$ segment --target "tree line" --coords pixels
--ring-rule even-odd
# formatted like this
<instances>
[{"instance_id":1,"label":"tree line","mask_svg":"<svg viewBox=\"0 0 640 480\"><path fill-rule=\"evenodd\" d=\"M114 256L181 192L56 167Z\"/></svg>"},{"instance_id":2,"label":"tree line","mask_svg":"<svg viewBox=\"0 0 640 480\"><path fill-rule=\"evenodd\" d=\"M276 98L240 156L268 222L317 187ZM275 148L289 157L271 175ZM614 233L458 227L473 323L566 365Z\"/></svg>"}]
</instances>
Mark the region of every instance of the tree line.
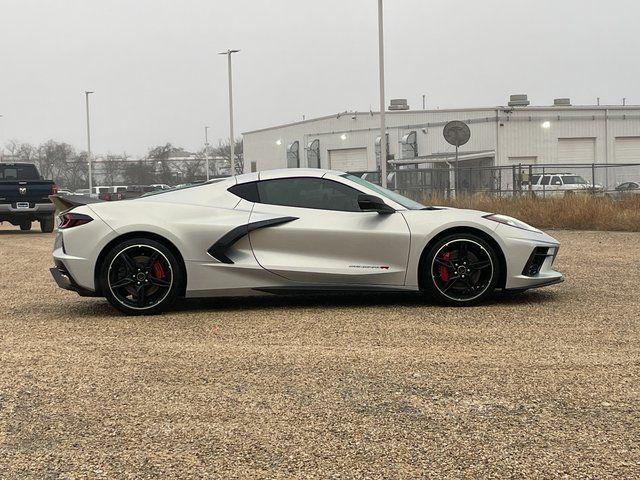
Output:
<instances>
[{"instance_id":1,"label":"tree line","mask_svg":"<svg viewBox=\"0 0 640 480\"><path fill-rule=\"evenodd\" d=\"M109 185L121 184L132 185L144 185L154 183L174 184L198 181L206 178L205 166L207 157L217 161L210 161L210 175L216 175L225 172L241 173L242 163L242 140L238 139L235 148L235 168L231 169L229 141L220 142L217 147L210 147L206 153L204 148L192 154L181 148L168 143L150 148L143 158L133 159L125 153L121 155L107 154L96 159L94 154L94 184ZM58 185L71 190L88 188L88 156L86 151L78 151L68 143L50 140L38 146L11 139L5 146L5 154L9 155L14 162L32 163L37 166L43 178L54 180ZM184 158L176 161L176 157Z\"/></svg>"}]
</instances>

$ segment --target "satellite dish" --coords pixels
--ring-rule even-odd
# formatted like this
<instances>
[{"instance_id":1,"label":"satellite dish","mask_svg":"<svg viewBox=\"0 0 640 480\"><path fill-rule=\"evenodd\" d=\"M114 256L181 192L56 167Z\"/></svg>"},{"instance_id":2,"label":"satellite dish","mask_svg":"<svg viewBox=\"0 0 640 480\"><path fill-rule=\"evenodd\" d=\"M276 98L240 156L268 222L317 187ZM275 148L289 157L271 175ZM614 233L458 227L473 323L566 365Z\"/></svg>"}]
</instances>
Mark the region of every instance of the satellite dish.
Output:
<instances>
[{"instance_id":1,"label":"satellite dish","mask_svg":"<svg viewBox=\"0 0 640 480\"><path fill-rule=\"evenodd\" d=\"M467 124L461 121L449 121L444 127L443 131L443 135L446 141L450 144L454 146L459 147L465 144L469 141L471 134L470 130Z\"/></svg>"}]
</instances>

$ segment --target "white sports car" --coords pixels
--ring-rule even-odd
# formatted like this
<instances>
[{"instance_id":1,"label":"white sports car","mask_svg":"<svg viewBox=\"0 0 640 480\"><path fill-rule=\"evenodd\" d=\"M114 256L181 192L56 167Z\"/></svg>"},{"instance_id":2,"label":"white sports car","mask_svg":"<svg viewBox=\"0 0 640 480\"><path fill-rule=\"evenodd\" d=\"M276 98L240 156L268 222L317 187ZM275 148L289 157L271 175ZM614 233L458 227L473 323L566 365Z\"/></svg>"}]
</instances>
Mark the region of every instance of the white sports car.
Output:
<instances>
[{"instance_id":1,"label":"white sports car","mask_svg":"<svg viewBox=\"0 0 640 480\"><path fill-rule=\"evenodd\" d=\"M86 296L104 296L114 307L128 314L148 314L165 310L176 297L199 297L329 291L421 291L442 302L463 306L483 300L496 289L518 291L562 282L563 276L551 268L560 244L555 239L520 221L509 217L469 210L425 206L357 177L345 173L316 169L285 169L246 174L179 189L162 191L135 199L75 206L61 213L53 254L56 266L50 270L59 286ZM61 197L53 201L68 208L74 204Z\"/></svg>"}]
</instances>

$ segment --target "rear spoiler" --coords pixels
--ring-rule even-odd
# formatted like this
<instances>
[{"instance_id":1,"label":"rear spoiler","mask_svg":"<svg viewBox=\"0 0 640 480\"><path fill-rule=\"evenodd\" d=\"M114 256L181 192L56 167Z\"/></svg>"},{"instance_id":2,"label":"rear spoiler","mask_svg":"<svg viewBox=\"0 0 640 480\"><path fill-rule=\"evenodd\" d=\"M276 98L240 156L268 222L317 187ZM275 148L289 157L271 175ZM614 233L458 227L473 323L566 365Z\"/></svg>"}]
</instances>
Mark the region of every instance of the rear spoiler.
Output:
<instances>
[{"instance_id":1,"label":"rear spoiler","mask_svg":"<svg viewBox=\"0 0 640 480\"><path fill-rule=\"evenodd\" d=\"M103 200L85 195L61 195L57 194L55 195L50 195L49 198L55 206L56 210L56 215L62 212L67 211L79 206L95 203L101 203L105 201Z\"/></svg>"}]
</instances>

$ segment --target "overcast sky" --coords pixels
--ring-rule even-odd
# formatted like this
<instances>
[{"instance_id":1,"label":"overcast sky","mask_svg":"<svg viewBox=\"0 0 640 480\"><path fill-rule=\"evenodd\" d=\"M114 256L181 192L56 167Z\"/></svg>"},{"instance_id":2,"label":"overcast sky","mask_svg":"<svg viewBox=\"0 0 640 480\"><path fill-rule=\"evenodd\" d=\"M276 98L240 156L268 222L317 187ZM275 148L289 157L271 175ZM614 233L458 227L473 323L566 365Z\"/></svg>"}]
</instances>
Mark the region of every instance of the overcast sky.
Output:
<instances>
[{"instance_id":1,"label":"overcast sky","mask_svg":"<svg viewBox=\"0 0 640 480\"><path fill-rule=\"evenodd\" d=\"M235 127L240 132L347 110L378 109L377 0L0 0L0 124L0 145L13 138L37 144L52 138L86 148L84 90L91 90L93 152L144 154L150 146L168 142L193 150L203 146L203 125L211 125L210 140L228 136L227 76L226 59L216 53L233 47L243 50L234 56ZM640 2L631 0L385 0L385 22L387 98L406 97L412 108L420 107L424 92L429 108L492 106L505 104L509 93L528 93L533 104L550 104L555 97L570 97L575 104L592 104L599 95L603 102L619 104L624 96L631 103L640 103L640 74L638 25Z\"/></svg>"}]
</instances>

